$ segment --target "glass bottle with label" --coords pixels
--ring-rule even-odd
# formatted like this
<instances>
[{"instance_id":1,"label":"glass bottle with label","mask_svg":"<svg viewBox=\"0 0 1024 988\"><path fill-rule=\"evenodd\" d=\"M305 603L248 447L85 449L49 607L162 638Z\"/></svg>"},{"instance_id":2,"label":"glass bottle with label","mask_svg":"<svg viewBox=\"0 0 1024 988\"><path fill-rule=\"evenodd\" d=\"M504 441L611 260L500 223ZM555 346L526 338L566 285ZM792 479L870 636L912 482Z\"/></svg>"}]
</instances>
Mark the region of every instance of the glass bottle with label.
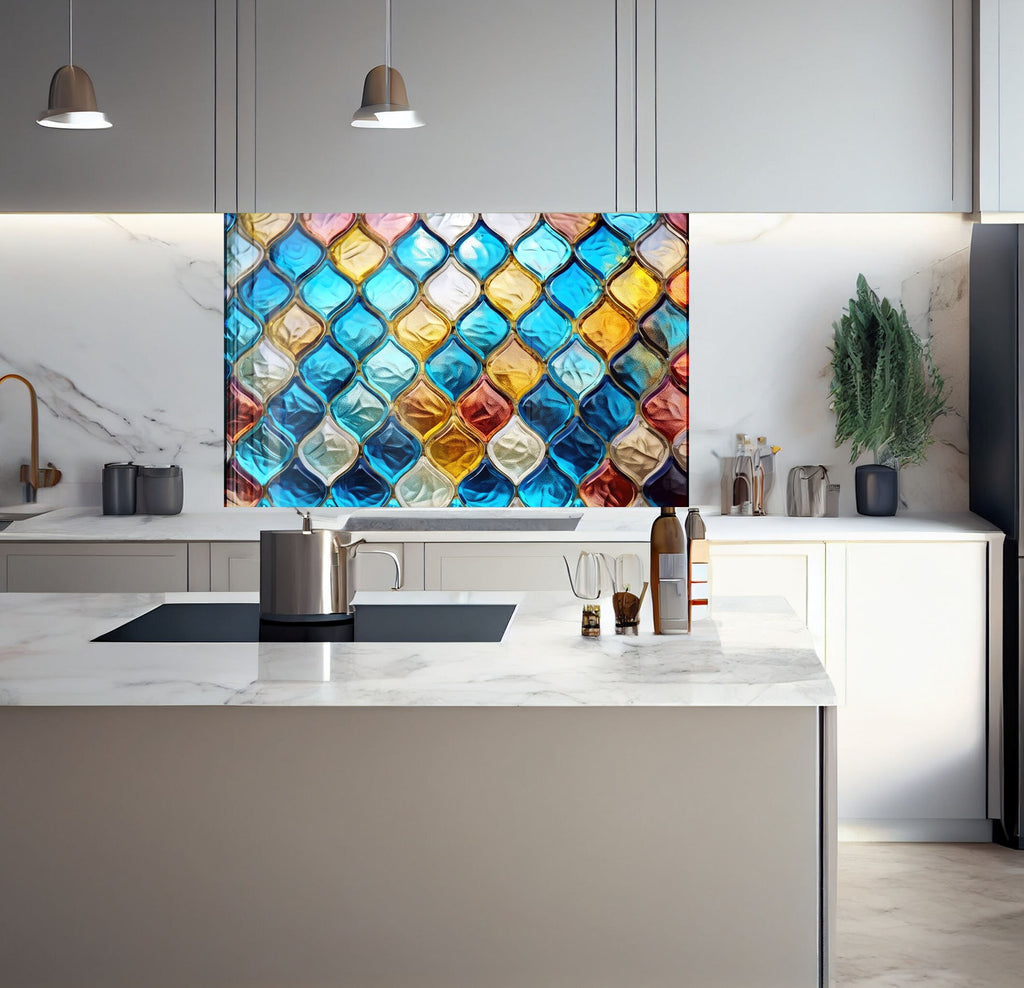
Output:
<instances>
[{"instance_id":1,"label":"glass bottle with label","mask_svg":"<svg viewBox=\"0 0 1024 988\"><path fill-rule=\"evenodd\" d=\"M674 507L662 507L660 516L654 521L651 532L651 570L650 574L655 634L685 633L687 629L687 577L685 536Z\"/></svg>"}]
</instances>

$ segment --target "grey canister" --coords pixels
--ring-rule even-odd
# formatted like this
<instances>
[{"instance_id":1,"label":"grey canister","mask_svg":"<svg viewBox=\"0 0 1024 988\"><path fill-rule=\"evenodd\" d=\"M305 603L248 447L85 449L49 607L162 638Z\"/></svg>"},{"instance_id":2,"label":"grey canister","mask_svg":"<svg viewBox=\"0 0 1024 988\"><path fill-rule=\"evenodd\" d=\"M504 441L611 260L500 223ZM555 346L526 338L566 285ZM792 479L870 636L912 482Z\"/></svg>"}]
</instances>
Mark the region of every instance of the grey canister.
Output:
<instances>
[{"instance_id":1,"label":"grey canister","mask_svg":"<svg viewBox=\"0 0 1024 988\"><path fill-rule=\"evenodd\" d=\"M183 504L183 479L181 467L176 465L164 466L139 466L138 471L138 493L137 506L140 513L163 515L173 515L181 512Z\"/></svg>"},{"instance_id":2,"label":"grey canister","mask_svg":"<svg viewBox=\"0 0 1024 988\"><path fill-rule=\"evenodd\" d=\"M131 462L115 462L104 464L102 475L102 509L104 515L133 515L136 509L137 466Z\"/></svg>"}]
</instances>

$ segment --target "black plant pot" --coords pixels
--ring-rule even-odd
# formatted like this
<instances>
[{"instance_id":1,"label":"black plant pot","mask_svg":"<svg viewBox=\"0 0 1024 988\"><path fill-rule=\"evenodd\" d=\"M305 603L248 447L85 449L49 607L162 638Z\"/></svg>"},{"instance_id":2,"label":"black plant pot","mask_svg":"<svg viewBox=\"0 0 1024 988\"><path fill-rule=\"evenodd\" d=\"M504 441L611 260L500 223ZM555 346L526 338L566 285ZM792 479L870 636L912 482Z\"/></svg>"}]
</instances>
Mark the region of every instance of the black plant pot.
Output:
<instances>
[{"instance_id":1,"label":"black plant pot","mask_svg":"<svg viewBox=\"0 0 1024 988\"><path fill-rule=\"evenodd\" d=\"M896 514L898 506L898 471L892 467L876 464L868 464L856 467L855 474L856 504L858 513L867 516L891 516Z\"/></svg>"}]
</instances>

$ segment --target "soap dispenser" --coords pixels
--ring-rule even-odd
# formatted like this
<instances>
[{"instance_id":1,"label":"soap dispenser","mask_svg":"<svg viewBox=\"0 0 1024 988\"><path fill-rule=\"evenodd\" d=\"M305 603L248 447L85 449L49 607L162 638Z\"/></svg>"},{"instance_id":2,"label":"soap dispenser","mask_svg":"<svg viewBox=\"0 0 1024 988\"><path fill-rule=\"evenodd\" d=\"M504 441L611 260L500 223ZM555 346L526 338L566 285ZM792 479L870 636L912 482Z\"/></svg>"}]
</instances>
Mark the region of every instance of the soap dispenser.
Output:
<instances>
[{"instance_id":1,"label":"soap dispenser","mask_svg":"<svg viewBox=\"0 0 1024 988\"><path fill-rule=\"evenodd\" d=\"M651 532L651 559L650 576L655 634L685 633L687 629L687 578L685 536L674 507L662 507L659 517L654 521Z\"/></svg>"}]
</instances>

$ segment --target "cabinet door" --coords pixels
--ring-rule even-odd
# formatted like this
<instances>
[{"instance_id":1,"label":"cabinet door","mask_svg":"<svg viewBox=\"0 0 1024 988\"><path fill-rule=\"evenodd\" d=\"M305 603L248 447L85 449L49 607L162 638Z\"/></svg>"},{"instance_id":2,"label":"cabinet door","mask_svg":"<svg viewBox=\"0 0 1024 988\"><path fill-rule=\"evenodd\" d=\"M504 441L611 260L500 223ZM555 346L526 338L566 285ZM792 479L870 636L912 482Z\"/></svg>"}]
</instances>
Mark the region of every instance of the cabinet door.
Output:
<instances>
[{"instance_id":1,"label":"cabinet door","mask_svg":"<svg viewBox=\"0 0 1024 988\"><path fill-rule=\"evenodd\" d=\"M1019 212L1024 211L1024 64L1020 55L1024 49L1024 0L980 0L979 77L979 166L981 170L978 209Z\"/></svg>"},{"instance_id":2,"label":"cabinet door","mask_svg":"<svg viewBox=\"0 0 1024 988\"><path fill-rule=\"evenodd\" d=\"M51 74L68 61L68 3L64 0L4 3L0 51L5 76L0 94L0 128L5 136L0 162L0 211L210 211L214 201L214 0L180 0L166 4L140 3L136 0L94 0L74 6L74 58L92 77L99 107L114 122L111 130L69 131L42 128L34 121L46 105Z\"/></svg>"},{"instance_id":3,"label":"cabinet door","mask_svg":"<svg viewBox=\"0 0 1024 988\"><path fill-rule=\"evenodd\" d=\"M394 564L388 557L371 553L365 550L380 549L389 550L397 555L403 567L403 589L423 590L423 559L422 546L418 544L386 543L374 543L358 548L354 563L354 578L356 589L367 590L383 590L392 588L394 577ZM243 591L258 592L260 579L260 543L212 543L210 556L211 591Z\"/></svg>"},{"instance_id":4,"label":"cabinet door","mask_svg":"<svg viewBox=\"0 0 1024 988\"><path fill-rule=\"evenodd\" d=\"M67 544L9 544L0 552L6 580L6 590L11 592L140 593L184 591L188 589L187 545L183 543L71 543Z\"/></svg>"},{"instance_id":5,"label":"cabinet door","mask_svg":"<svg viewBox=\"0 0 1024 988\"><path fill-rule=\"evenodd\" d=\"M247 62L244 46L255 47L255 98L253 114L240 113L239 209L280 211L594 210L613 207L615 190L615 4L606 0L520 0L505 4L458 0L435 3L393 0L392 64L403 73L410 101L426 123L420 129L385 131L350 127L351 114L359 107L365 73L384 60L384 5L377 0L256 0L254 30L240 33L240 66ZM255 174L255 199L246 196L247 176ZM240 108L249 106L245 92L240 92Z\"/></svg>"},{"instance_id":6,"label":"cabinet door","mask_svg":"<svg viewBox=\"0 0 1024 988\"><path fill-rule=\"evenodd\" d=\"M922 839L957 839L978 830L980 840L986 823L986 674L987 560L985 543L851 544L847 547L847 634L846 703L838 711L839 817L846 822L848 836L861 837L874 835ZM966 834L935 827L966 828Z\"/></svg>"},{"instance_id":7,"label":"cabinet door","mask_svg":"<svg viewBox=\"0 0 1024 988\"><path fill-rule=\"evenodd\" d=\"M611 556L635 552L640 558L646 581L649 568L649 543L518 543L494 542L490 543L430 543L425 545L425 587L431 590L549 590L565 592L570 590L565 557L574 570L580 551L603 552Z\"/></svg>"},{"instance_id":8,"label":"cabinet door","mask_svg":"<svg viewBox=\"0 0 1024 988\"><path fill-rule=\"evenodd\" d=\"M659 0L657 7L657 208L697 211L962 211L971 209L970 8L969 0L862 0L844 3L792 0L758 4L740 0Z\"/></svg>"},{"instance_id":9,"label":"cabinet door","mask_svg":"<svg viewBox=\"0 0 1024 988\"><path fill-rule=\"evenodd\" d=\"M712 604L716 596L755 596L774 595L784 598L797 616L810 630L818 652L825 660L825 547L823 543L774 543L729 544L711 542L710 589Z\"/></svg>"}]
</instances>

